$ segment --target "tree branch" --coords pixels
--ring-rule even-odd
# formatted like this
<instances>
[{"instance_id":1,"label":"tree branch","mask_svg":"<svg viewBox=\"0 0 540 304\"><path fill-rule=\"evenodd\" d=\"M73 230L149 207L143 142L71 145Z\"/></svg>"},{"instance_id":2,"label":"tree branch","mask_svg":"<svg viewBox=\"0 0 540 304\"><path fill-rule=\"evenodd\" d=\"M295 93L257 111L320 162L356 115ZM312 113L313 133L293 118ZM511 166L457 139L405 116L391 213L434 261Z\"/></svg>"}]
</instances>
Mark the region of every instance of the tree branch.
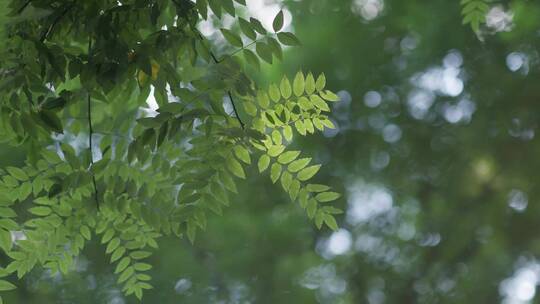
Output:
<instances>
[{"instance_id":1,"label":"tree branch","mask_svg":"<svg viewBox=\"0 0 540 304\"><path fill-rule=\"evenodd\" d=\"M97 208L99 212L100 206L99 202L98 191L95 176L92 170L94 165L93 156L93 132L91 110L91 95L90 91L87 91L87 114L89 133L89 141L90 163L90 172L92 176L92 181L94 189L94 196L96 203ZM89 60L91 59L92 37L93 36L89 35L88 48L88 54Z\"/></svg>"},{"instance_id":2,"label":"tree branch","mask_svg":"<svg viewBox=\"0 0 540 304\"><path fill-rule=\"evenodd\" d=\"M91 96L90 92L88 92L87 103L88 118L89 132L89 140L90 162L91 166L90 168L90 172L92 176L92 180L94 189L94 196L96 203L96 205L99 212L100 207L98 195L98 193L96 181L94 173L92 172L92 168L94 164L93 157L93 144L92 140L93 134L92 122L91 113Z\"/></svg>"}]
</instances>

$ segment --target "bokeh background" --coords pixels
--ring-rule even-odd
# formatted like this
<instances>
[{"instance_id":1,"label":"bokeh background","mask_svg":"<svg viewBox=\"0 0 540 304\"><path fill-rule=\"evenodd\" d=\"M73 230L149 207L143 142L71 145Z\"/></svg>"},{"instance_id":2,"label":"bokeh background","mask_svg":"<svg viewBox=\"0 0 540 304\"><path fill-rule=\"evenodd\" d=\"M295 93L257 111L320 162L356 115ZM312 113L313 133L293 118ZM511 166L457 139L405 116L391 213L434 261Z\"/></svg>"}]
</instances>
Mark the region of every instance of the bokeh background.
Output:
<instances>
[{"instance_id":1,"label":"bokeh background","mask_svg":"<svg viewBox=\"0 0 540 304\"><path fill-rule=\"evenodd\" d=\"M298 206L290 203L286 194L253 169L231 207L220 217L211 217L206 232L200 233L194 245L185 240L165 239L151 259L154 290L145 293L142 303L500 303L512 304L540 303L537 288L540 281L540 186L540 142L537 134L540 121L540 1L518 0L493 2L481 33L476 34L462 23L459 0L303 0L280 2L248 0L246 15L254 15L269 25L280 8L285 10L286 24L303 42L303 47L287 49L284 61L264 68L258 77L261 83L278 80L285 73L292 78L297 70L325 72L330 89L338 92L341 99L333 108L332 118L339 128L296 140L293 144L324 165L317 178L345 194L338 203L345 212L339 217L340 231L317 230ZM67 276L52 276L36 269L19 284L20 288L5 295L6 303L138 303L134 298L124 298L115 283L116 279L98 241L94 238ZM0 150L0 167L23 163L26 151L2 146ZM200 24L201 32L220 41L216 26L211 21Z\"/></svg>"}]
</instances>

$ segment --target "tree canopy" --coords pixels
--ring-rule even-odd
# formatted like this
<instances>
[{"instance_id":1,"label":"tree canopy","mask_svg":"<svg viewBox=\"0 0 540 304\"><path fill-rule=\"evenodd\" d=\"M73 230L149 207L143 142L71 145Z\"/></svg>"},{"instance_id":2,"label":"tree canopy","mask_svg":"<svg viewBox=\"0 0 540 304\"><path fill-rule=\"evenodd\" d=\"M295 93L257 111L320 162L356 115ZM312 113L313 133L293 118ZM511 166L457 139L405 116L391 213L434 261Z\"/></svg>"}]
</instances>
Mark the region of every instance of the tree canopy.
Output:
<instances>
[{"instance_id":1,"label":"tree canopy","mask_svg":"<svg viewBox=\"0 0 540 304\"><path fill-rule=\"evenodd\" d=\"M321 167L299 151L286 148L296 134L303 135L334 126L327 116L330 109L328 102L337 102L339 97L325 88L325 76L298 72L291 82L285 75L280 82L263 89L248 75L248 69L260 69L261 60L270 64L282 56L282 46L299 45L294 33L283 31L284 15L280 10L273 19L272 31L266 30L258 19L237 17L237 11L244 1L146 1L65 1L31 0L10 2L10 12L4 20L6 46L0 53L1 138L5 144L31 146L26 164L21 167L8 166L1 173L0 247L13 260L2 269L2 277L14 273L20 278L37 266L66 274L92 234L99 235L125 293L142 299L143 290L152 288L147 272L153 265L144 262L162 235L187 236L193 243L197 230L206 228L207 212L222 213L222 207L229 205L229 193L237 193L236 178L246 179L245 166L255 161L259 172L268 171L272 182L279 182L292 201L297 201L319 228L324 224L337 230L335 216L340 210L328 204L341 196L327 186L309 182ZM197 28L197 24L209 16L209 8L217 22L226 14L234 18L234 24L219 30L228 45L218 50ZM154 96L157 107L146 112L148 95ZM7 290L16 287L8 281L0 280L0 289ZM19 230L24 237L13 244L11 234Z\"/></svg>"}]
</instances>

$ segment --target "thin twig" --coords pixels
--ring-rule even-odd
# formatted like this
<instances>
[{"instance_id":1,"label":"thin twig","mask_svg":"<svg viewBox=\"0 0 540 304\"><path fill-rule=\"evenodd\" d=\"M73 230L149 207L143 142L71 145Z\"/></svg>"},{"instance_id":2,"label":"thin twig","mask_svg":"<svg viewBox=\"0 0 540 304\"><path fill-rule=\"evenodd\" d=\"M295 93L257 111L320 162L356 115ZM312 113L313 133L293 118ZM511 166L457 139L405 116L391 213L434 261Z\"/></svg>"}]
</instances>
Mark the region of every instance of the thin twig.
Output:
<instances>
[{"instance_id":1,"label":"thin twig","mask_svg":"<svg viewBox=\"0 0 540 304\"><path fill-rule=\"evenodd\" d=\"M228 97L230 98L233 108L236 117L240 124L242 129L245 129L245 125L243 121L241 119L237 110L234 99L233 98L230 90L227 90ZM207 47L207 49L211 56L215 64L219 64L220 62L209 47ZM195 30L197 33L200 39L203 43L203 46L206 47L206 45L204 45L204 38L200 32L196 30Z\"/></svg>"},{"instance_id":2,"label":"thin twig","mask_svg":"<svg viewBox=\"0 0 540 304\"><path fill-rule=\"evenodd\" d=\"M17 14L21 14L28 5L30 4L31 0L28 0L17 12Z\"/></svg>"}]
</instances>

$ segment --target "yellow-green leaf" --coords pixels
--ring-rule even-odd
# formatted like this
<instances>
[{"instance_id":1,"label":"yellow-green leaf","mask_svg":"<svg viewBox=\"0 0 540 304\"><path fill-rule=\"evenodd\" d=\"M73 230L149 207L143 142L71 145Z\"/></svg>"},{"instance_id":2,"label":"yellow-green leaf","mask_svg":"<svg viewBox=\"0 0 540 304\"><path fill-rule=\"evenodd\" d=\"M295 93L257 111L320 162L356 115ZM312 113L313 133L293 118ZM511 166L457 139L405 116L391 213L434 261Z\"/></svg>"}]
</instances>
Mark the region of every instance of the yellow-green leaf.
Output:
<instances>
[{"instance_id":1,"label":"yellow-green leaf","mask_svg":"<svg viewBox=\"0 0 540 304\"><path fill-rule=\"evenodd\" d=\"M9 282L4 280L0 280L0 291L5 291L12 290L16 288L16 286Z\"/></svg>"},{"instance_id":2,"label":"yellow-green leaf","mask_svg":"<svg viewBox=\"0 0 540 304\"><path fill-rule=\"evenodd\" d=\"M237 157L242 161L247 164L251 164L251 160L249 152L244 146L235 146L234 148L234 152Z\"/></svg>"},{"instance_id":3,"label":"yellow-green leaf","mask_svg":"<svg viewBox=\"0 0 540 304\"><path fill-rule=\"evenodd\" d=\"M271 177L272 183L274 183L279 179L281 172L282 168L280 164L274 163L271 167Z\"/></svg>"},{"instance_id":4,"label":"yellow-green leaf","mask_svg":"<svg viewBox=\"0 0 540 304\"><path fill-rule=\"evenodd\" d=\"M279 156L278 158L278 162L282 164L287 164L291 162L297 158L300 154L300 151L287 151Z\"/></svg>"},{"instance_id":5,"label":"yellow-green leaf","mask_svg":"<svg viewBox=\"0 0 540 304\"><path fill-rule=\"evenodd\" d=\"M326 80L325 75L324 73L321 73L318 77L316 81L316 90L318 91L322 91L324 88L326 84Z\"/></svg>"},{"instance_id":6,"label":"yellow-green leaf","mask_svg":"<svg viewBox=\"0 0 540 304\"><path fill-rule=\"evenodd\" d=\"M304 83L305 81L304 76L302 72L298 72L295 77L293 81L293 91L296 96L301 96L304 92Z\"/></svg>"},{"instance_id":7,"label":"yellow-green leaf","mask_svg":"<svg viewBox=\"0 0 540 304\"><path fill-rule=\"evenodd\" d=\"M123 257L118 264L114 273L119 273L125 270L131 261L130 257Z\"/></svg>"},{"instance_id":8,"label":"yellow-green leaf","mask_svg":"<svg viewBox=\"0 0 540 304\"><path fill-rule=\"evenodd\" d=\"M270 147L267 152L269 156L274 157L278 156L279 155L284 151L285 147L286 146L280 145L276 145L271 147Z\"/></svg>"},{"instance_id":9,"label":"yellow-green leaf","mask_svg":"<svg viewBox=\"0 0 540 304\"><path fill-rule=\"evenodd\" d=\"M265 154L261 156L258 161L258 168L261 173L267 169L269 165L270 161L270 157L267 155Z\"/></svg>"},{"instance_id":10,"label":"yellow-green leaf","mask_svg":"<svg viewBox=\"0 0 540 304\"><path fill-rule=\"evenodd\" d=\"M314 93L315 89L315 82L314 77L312 73L308 73L305 80L305 90L307 94L311 94Z\"/></svg>"},{"instance_id":11,"label":"yellow-green leaf","mask_svg":"<svg viewBox=\"0 0 540 304\"><path fill-rule=\"evenodd\" d=\"M338 226L336 221L334 217L333 216L329 214L325 214L324 217L324 221L329 228L335 231L339 230L338 229Z\"/></svg>"},{"instance_id":12,"label":"yellow-green leaf","mask_svg":"<svg viewBox=\"0 0 540 304\"><path fill-rule=\"evenodd\" d=\"M311 101L315 106L323 111L330 111L330 109L325 101L317 95L311 95L310 98Z\"/></svg>"},{"instance_id":13,"label":"yellow-green leaf","mask_svg":"<svg viewBox=\"0 0 540 304\"><path fill-rule=\"evenodd\" d=\"M307 167L298 172L298 176L297 176L299 180L304 181L308 180L314 176L319 170L321 166L322 165L314 165Z\"/></svg>"},{"instance_id":14,"label":"yellow-green leaf","mask_svg":"<svg viewBox=\"0 0 540 304\"><path fill-rule=\"evenodd\" d=\"M315 197L316 200L320 202L328 202L333 201L337 199L341 196L339 193L333 192L324 192L317 194Z\"/></svg>"},{"instance_id":15,"label":"yellow-green leaf","mask_svg":"<svg viewBox=\"0 0 540 304\"><path fill-rule=\"evenodd\" d=\"M307 166L310 163L311 159L312 158L303 158L294 161L290 164L288 166L288 170L293 173L295 173L301 170Z\"/></svg>"},{"instance_id":16,"label":"yellow-green leaf","mask_svg":"<svg viewBox=\"0 0 540 304\"><path fill-rule=\"evenodd\" d=\"M243 179L246 177L245 174L244 170L241 164L235 159L231 157L229 157L229 159L227 161L227 167L232 173L238 177Z\"/></svg>"},{"instance_id":17,"label":"yellow-green leaf","mask_svg":"<svg viewBox=\"0 0 540 304\"><path fill-rule=\"evenodd\" d=\"M281 94L279 89L276 84L271 84L269 87L269 95L271 99L275 102L277 102L280 100L281 96Z\"/></svg>"},{"instance_id":18,"label":"yellow-green leaf","mask_svg":"<svg viewBox=\"0 0 540 304\"><path fill-rule=\"evenodd\" d=\"M288 81L287 77L283 77L281 81L280 86L281 95L286 99L287 99L291 96L292 92L292 89L289 80Z\"/></svg>"}]
</instances>

